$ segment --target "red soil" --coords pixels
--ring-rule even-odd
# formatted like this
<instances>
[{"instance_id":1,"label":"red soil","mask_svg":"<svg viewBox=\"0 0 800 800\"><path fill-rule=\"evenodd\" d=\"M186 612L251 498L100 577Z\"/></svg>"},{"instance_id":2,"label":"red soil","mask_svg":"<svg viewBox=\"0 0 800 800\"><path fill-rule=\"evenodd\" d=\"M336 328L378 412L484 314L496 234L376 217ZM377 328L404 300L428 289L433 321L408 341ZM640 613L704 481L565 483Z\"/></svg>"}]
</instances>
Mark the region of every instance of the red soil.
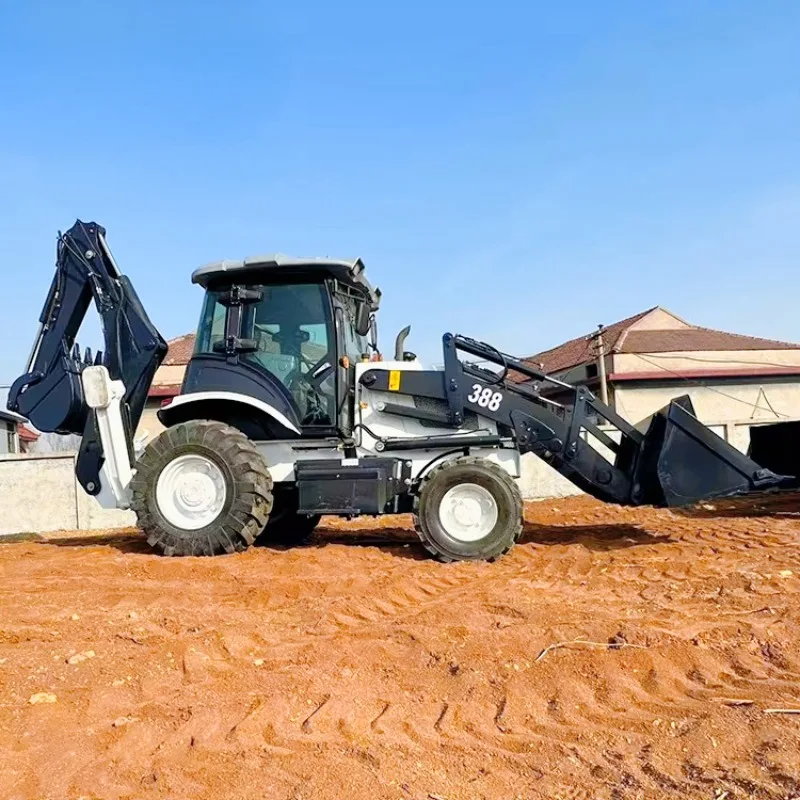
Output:
<instances>
[{"instance_id":1,"label":"red soil","mask_svg":"<svg viewBox=\"0 0 800 800\"><path fill-rule=\"evenodd\" d=\"M328 523L312 546L286 552L264 548L212 559L157 557L135 531L53 535L47 542L0 545L0 798L201 798L471 800L479 798L800 798L800 716L765 710L800 706L800 499L789 497L758 503L720 503L689 514L602 506L586 498L531 504L523 542L499 562L443 565L425 557L406 518Z\"/></svg>"}]
</instances>

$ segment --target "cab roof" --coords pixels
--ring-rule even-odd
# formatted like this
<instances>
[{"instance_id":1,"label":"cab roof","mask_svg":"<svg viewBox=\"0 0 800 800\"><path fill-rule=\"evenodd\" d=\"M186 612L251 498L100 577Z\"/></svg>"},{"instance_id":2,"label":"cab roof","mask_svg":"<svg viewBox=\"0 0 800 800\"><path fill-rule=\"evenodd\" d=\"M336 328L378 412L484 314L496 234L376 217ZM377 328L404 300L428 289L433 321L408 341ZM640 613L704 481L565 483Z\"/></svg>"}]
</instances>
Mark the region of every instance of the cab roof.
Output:
<instances>
[{"instance_id":1,"label":"cab roof","mask_svg":"<svg viewBox=\"0 0 800 800\"><path fill-rule=\"evenodd\" d=\"M366 295L370 301L373 310L377 310L380 298L380 290L371 286L364 275L365 266L361 259L351 261L326 258L301 258L278 253L249 257L237 260L223 260L210 263L195 270L192 274L192 282L207 288L211 284L225 284L241 279L256 283L275 283L296 277L320 276L331 277L356 289Z\"/></svg>"}]
</instances>

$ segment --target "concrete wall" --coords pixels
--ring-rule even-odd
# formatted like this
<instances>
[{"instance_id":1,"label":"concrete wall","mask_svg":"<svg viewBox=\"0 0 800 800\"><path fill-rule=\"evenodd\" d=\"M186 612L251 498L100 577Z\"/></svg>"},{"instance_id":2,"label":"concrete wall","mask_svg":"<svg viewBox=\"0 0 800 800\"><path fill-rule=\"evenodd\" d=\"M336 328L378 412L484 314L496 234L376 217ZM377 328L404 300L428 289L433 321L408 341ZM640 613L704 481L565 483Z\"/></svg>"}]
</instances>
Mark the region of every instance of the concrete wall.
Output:
<instances>
[{"instance_id":1,"label":"concrete wall","mask_svg":"<svg viewBox=\"0 0 800 800\"><path fill-rule=\"evenodd\" d=\"M181 384L186 370L186 365L174 365L176 364L166 365L162 364L157 370L152 385L156 387L164 385L168 385L172 386Z\"/></svg>"},{"instance_id":2,"label":"concrete wall","mask_svg":"<svg viewBox=\"0 0 800 800\"><path fill-rule=\"evenodd\" d=\"M135 515L131 512L104 509L80 487L74 476L75 453L37 455L0 455L0 536L9 534L61 530L84 530L123 527L135 524Z\"/></svg>"},{"instance_id":3,"label":"concrete wall","mask_svg":"<svg viewBox=\"0 0 800 800\"><path fill-rule=\"evenodd\" d=\"M8 455L0 456L0 536L21 533L42 533L61 530L90 530L134 526L136 522L134 512L102 509L94 498L87 496L74 477L75 454L66 454ZM526 499L539 499L549 497L561 497L578 494L579 490L550 467L530 453L522 457L521 488Z\"/></svg>"},{"instance_id":4,"label":"concrete wall","mask_svg":"<svg viewBox=\"0 0 800 800\"><path fill-rule=\"evenodd\" d=\"M776 366L793 367L800 367L800 350L777 350L707 351L649 353L645 354L617 353L613 354L613 372L619 373L648 372L665 377L665 371L683 372L701 370L717 370L728 371L739 368L745 372L762 367Z\"/></svg>"},{"instance_id":5,"label":"concrete wall","mask_svg":"<svg viewBox=\"0 0 800 800\"><path fill-rule=\"evenodd\" d=\"M4 419L0 419L0 454L6 454L10 452L16 452L18 448L16 442L16 426L13 422Z\"/></svg>"},{"instance_id":6,"label":"concrete wall","mask_svg":"<svg viewBox=\"0 0 800 800\"><path fill-rule=\"evenodd\" d=\"M521 457L521 476L519 482L523 498L527 500L537 500L549 498L567 497L583 493L577 487L561 475L554 469L533 454L527 453Z\"/></svg>"}]
</instances>

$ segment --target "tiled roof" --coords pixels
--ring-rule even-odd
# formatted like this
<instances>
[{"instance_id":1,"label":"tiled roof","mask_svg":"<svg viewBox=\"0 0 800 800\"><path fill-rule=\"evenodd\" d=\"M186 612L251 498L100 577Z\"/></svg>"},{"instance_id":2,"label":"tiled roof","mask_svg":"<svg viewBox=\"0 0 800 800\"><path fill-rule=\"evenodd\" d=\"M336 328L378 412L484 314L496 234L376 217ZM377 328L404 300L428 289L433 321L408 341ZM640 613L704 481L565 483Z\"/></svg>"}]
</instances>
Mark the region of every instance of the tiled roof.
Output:
<instances>
[{"instance_id":1,"label":"tiled roof","mask_svg":"<svg viewBox=\"0 0 800 800\"><path fill-rule=\"evenodd\" d=\"M800 344L796 344L736 334L705 328L689 327L691 328L664 330L630 330L616 352L627 353L652 353L706 351L790 350L800 349Z\"/></svg>"},{"instance_id":2,"label":"tiled roof","mask_svg":"<svg viewBox=\"0 0 800 800\"><path fill-rule=\"evenodd\" d=\"M796 344L737 334L693 326L667 329L631 329L638 321L659 307L655 307L608 326L604 330L604 343L606 352L637 354L673 352L722 351L790 350L800 349L800 344ZM525 358L524 362L536 366L540 365L544 372L556 373L591 361L594 357L588 334L568 341L556 347ZM517 383L528 379L517 373L512 373L510 379Z\"/></svg>"},{"instance_id":3,"label":"tiled roof","mask_svg":"<svg viewBox=\"0 0 800 800\"><path fill-rule=\"evenodd\" d=\"M37 441L40 435L39 433L29 428L24 424L20 424L17 429L17 433L21 442L29 442L29 443Z\"/></svg>"},{"instance_id":4,"label":"tiled roof","mask_svg":"<svg viewBox=\"0 0 800 800\"><path fill-rule=\"evenodd\" d=\"M524 362L536 367L541 364L544 371L550 373L558 372L586 362L593 358L590 348L591 344L588 338L591 334L584 335L568 341L556 347L523 359ZM653 308L608 326L604 330L604 344L607 352L616 347L619 340L630 326L652 311ZM528 379L519 373L512 373L509 378L515 382L522 382Z\"/></svg>"},{"instance_id":5,"label":"tiled roof","mask_svg":"<svg viewBox=\"0 0 800 800\"><path fill-rule=\"evenodd\" d=\"M179 366L188 364L194 351L195 341L195 334L189 333L168 341L168 351L163 363L165 366Z\"/></svg>"}]
</instances>

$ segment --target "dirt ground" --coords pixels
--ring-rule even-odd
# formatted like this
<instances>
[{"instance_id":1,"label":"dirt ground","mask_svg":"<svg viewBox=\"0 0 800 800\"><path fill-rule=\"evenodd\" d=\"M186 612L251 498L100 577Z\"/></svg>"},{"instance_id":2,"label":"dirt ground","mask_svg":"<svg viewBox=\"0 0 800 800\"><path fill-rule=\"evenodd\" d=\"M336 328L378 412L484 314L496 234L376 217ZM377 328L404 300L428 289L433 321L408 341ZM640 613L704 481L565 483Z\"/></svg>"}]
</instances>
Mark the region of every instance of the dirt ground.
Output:
<instances>
[{"instance_id":1,"label":"dirt ground","mask_svg":"<svg viewBox=\"0 0 800 800\"><path fill-rule=\"evenodd\" d=\"M468 800L480 798L800 798L800 716L768 709L800 709L800 497L790 496L757 503L719 503L687 513L603 506L585 498L528 505L523 543L497 563L440 564L425 557L405 517L325 526L313 546L289 551L264 548L226 557L169 559L152 555L136 531L52 535L47 541L0 545L0 798L197 798Z\"/></svg>"}]
</instances>

